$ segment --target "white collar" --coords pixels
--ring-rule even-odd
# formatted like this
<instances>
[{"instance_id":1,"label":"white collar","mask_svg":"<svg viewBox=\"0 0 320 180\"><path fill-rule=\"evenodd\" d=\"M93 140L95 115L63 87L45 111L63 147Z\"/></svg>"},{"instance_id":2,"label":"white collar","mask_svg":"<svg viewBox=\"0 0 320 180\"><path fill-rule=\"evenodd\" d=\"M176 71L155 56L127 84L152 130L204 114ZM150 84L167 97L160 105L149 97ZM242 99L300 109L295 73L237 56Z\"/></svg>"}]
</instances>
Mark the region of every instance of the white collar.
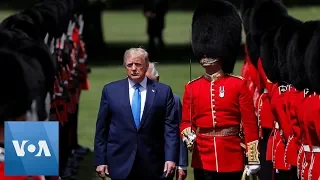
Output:
<instances>
[{"instance_id":1,"label":"white collar","mask_svg":"<svg viewBox=\"0 0 320 180\"><path fill-rule=\"evenodd\" d=\"M145 77L140 83L140 84L145 90L147 87L147 77ZM136 83L131 80L128 78L129 86L129 88L133 88Z\"/></svg>"}]
</instances>

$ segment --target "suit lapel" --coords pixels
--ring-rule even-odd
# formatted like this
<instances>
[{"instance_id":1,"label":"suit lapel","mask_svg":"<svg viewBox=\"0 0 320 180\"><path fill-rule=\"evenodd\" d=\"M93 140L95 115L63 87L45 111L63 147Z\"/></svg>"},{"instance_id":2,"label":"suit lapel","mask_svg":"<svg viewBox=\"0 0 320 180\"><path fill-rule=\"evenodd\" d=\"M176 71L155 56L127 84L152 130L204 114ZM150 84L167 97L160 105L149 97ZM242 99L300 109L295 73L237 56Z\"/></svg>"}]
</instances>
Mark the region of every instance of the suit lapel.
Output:
<instances>
[{"instance_id":1,"label":"suit lapel","mask_svg":"<svg viewBox=\"0 0 320 180\"><path fill-rule=\"evenodd\" d=\"M147 82L147 92L146 96L145 105L139 128L139 129L143 126L147 119L149 113L152 108L153 103L154 99L155 96L157 92L155 88L155 85L153 81L148 79Z\"/></svg>"},{"instance_id":2,"label":"suit lapel","mask_svg":"<svg viewBox=\"0 0 320 180\"><path fill-rule=\"evenodd\" d=\"M121 95L123 95L123 103L124 113L126 116L127 114L130 119L127 120L127 122L133 126L133 128L137 129L134 121L134 117L133 117L130 103L129 88L129 83L127 78L123 80L123 84L122 91Z\"/></svg>"}]
</instances>

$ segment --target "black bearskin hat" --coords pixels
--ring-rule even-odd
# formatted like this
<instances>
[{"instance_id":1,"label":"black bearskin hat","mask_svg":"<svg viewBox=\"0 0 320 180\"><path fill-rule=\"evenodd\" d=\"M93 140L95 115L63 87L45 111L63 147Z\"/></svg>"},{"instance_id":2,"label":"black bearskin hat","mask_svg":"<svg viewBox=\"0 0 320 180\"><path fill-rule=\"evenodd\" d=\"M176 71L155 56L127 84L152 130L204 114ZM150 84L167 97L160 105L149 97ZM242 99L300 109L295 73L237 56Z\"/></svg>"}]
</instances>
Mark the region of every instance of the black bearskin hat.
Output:
<instances>
[{"instance_id":1,"label":"black bearskin hat","mask_svg":"<svg viewBox=\"0 0 320 180\"><path fill-rule=\"evenodd\" d=\"M1 71L2 83L6 86L1 89L0 117L1 120L5 120L17 117L24 115L31 105L32 101L36 96L38 91L39 85L44 81L41 67L37 60L33 58L16 52L9 49L4 48L0 48L0 55L1 59L0 63L1 67L6 67Z\"/></svg>"},{"instance_id":2,"label":"black bearskin hat","mask_svg":"<svg viewBox=\"0 0 320 180\"><path fill-rule=\"evenodd\" d=\"M0 119L3 120L14 118L25 114L30 107L33 100L37 97L39 90L44 89L51 90L54 82L55 65L52 59L53 58L45 46L43 46L29 37L22 31L18 29L9 29L0 31L0 37L2 40L0 43L0 55L1 59L0 63L3 68L2 75L0 75L5 88L2 88L0 108Z\"/></svg>"},{"instance_id":3,"label":"black bearskin hat","mask_svg":"<svg viewBox=\"0 0 320 180\"><path fill-rule=\"evenodd\" d=\"M313 36L308 46L307 47L305 54L305 69L307 76L309 84L310 82L310 86L309 88L317 93L320 93L320 71L319 73L320 65L320 56L319 52L320 46L320 26L318 26L318 27L315 31Z\"/></svg>"},{"instance_id":4,"label":"black bearskin hat","mask_svg":"<svg viewBox=\"0 0 320 180\"><path fill-rule=\"evenodd\" d=\"M258 46L257 48L253 42L250 30L250 26L251 20L252 10L255 4L255 1L253 0L243 0L241 6L241 15L243 23L243 25L246 37L245 43L247 52L247 54L249 57L251 63L256 67L257 67L257 62L260 55L260 52Z\"/></svg>"},{"instance_id":5,"label":"black bearskin hat","mask_svg":"<svg viewBox=\"0 0 320 180\"><path fill-rule=\"evenodd\" d=\"M244 30L246 35L248 35L246 34L250 31L250 27L251 15L252 9L255 3L254 0L242 0L241 6L240 9L241 16L243 23Z\"/></svg>"},{"instance_id":6,"label":"black bearskin hat","mask_svg":"<svg viewBox=\"0 0 320 180\"><path fill-rule=\"evenodd\" d=\"M256 46L253 42L251 34L251 32L250 32L246 34L246 43L247 53L250 59L250 61L257 69L257 67L258 60L260 56L260 48Z\"/></svg>"},{"instance_id":7,"label":"black bearskin hat","mask_svg":"<svg viewBox=\"0 0 320 180\"><path fill-rule=\"evenodd\" d=\"M21 13L17 13L19 14L15 14L9 17L2 22L0 26L0 29L15 29L19 31L21 31L26 34L30 37L35 40L43 40L43 38L39 37L40 30L41 29L36 26L39 24L35 24L34 20L29 16Z\"/></svg>"},{"instance_id":8,"label":"black bearskin hat","mask_svg":"<svg viewBox=\"0 0 320 180\"><path fill-rule=\"evenodd\" d=\"M305 55L307 47L312 38L313 38L314 32L317 28L318 27L320 27L320 22L318 21L306 21L292 37L287 49L287 65L289 70L288 72L289 76L289 80L290 82L296 89L301 90L302 90L309 87L305 66Z\"/></svg>"},{"instance_id":9,"label":"black bearskin hat","mask_svg":"<svg viewBox=\"0 0 320 180\"><path fill-rule=\"evenodd\" d=\"M282 25L284 20L288 15L287 9L286 8L283 4L283 3L278 0L261 0L263 1L258 1L252 10L250 28L252 35L253 42L257 45L255 46L260 46L261 39L264 35L266 33L270 31L271 30L277 29Z\"/></svg>"},{"instance_id":10,"label":"black bearskin hat","mask_svg":"<svg viewBox=\"0 0 320 180\"><path fill-rule=\"evenodd\" d=\"M248 9L243 13L242 17L243 25L245 34L247 35L249 33L250 29L250 21L251 15L250 17L252 10L253 9Z\"/></svg>"},{"instance_id":11,"label":"black bearskin hat","mask_svg":"<svg viewBox=\"0 0 320 180\"><path fill-rule=\"evenodd\" d=\"M287 65L286 53L287 47L293 35L303 23L303 22L292 17L288 16L288 18L284 23L283 25L277 32L274 39L274 46L273 57L277 62L280 74L279 73L281 81L289 82L288 71Z\"/></svg>"},{"instance_id":12,"label":"black bearskin hat","mask_svg":"<svg viewBox=\"0 0 320 180\"><path fill-rule=\"evenodd\" d=\"M193 15L192 22L192 46L193 52L196 58L200 59L206 57L220 60L222 64L222 68L225 73L232 73L236 62L240 46L242 33L242 24L241 19L236 9L233 5L228 2L221 0L203 0L200 4L195 11Z\"/></svg>"},{"instance_id":13,"label":"black bearskin hat","mask_svg":"<svg viewBox=\"0 0 320 180\"><path fill-rule=\"evenodd\" d=\"M270 81L274 83L277 82L280 78L280 73L278 67L277 61L276 60L273 56L274 44L274 39L276 32L274 31L270 31L266 33L265 33L262 38L261 40L260 53L260 57L262 65L267 77Z\"/></svg>"}]
</instances>

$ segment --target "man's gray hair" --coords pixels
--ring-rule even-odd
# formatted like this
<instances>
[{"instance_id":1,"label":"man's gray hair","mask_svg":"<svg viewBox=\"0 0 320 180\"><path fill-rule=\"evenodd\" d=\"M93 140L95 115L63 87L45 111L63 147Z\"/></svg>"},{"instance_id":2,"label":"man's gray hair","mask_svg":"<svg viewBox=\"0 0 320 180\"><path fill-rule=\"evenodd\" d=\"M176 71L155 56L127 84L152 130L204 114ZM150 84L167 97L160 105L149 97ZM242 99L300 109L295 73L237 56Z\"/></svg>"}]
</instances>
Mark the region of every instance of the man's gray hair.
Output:
<instances>
[{"instance_id":1,"label":"man's gray hair","mask_svg":"<svg viewBox=\"0 0 320 180\"><path fill-rule=\"evenodd\" d=\"M149 62L149 67L148 71L150 71L152 76L155 78L159 77L159 74L156 68L155 64L157 64L157 62Z\"/></svg>"},{"instance_id":2,"label":"man's gray hair","mask_svg":"<svg viewBox=\"0 0 320 180\"><path fill-rule=\"evenodd\" d=\"M138 48L131 48L125 51L123 59L123 65L125 66L127 58L131 56L136 57L143 57L141 58L145 59L146 63L149 63L149 59L148 55L149 56L147 51L144 49L140 47Z\"/></svg>"}]
</instances>

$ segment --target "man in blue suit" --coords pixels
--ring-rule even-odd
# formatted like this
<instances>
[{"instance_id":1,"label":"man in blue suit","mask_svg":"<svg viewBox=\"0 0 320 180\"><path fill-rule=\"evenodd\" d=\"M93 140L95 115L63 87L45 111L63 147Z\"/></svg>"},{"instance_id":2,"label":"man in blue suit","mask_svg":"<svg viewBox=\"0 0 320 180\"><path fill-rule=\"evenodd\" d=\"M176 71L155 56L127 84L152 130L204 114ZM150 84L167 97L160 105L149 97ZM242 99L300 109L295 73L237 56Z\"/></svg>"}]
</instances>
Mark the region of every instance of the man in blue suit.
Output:
<instances>
[{"instance_id":1,"label":"man in blue suit","mask_svg":"<svg viewBox=\"0 0 320 180\"><path fill-rule=\"evenodd\" d=\"M94 146L94 152L95 156L94 161L97 173L102 177L108 175L111 179L124 180L138 179L143 180L158 180L167 178L173 176L178 158L179 152L179 125L175 116L175 103L171 88L164 84L150 80L145 75L148 69L149 63L148 54L143 48L131 48L124 53L124 65L126 69L128 77L122 80L111 82L103 87L102 94L96 127Z\"/></svg>"},{"instance_id":2,"label":"man in blue suit","mask_svg":"<svg viewBox=\"0 0 320 180\"><path fill-rule=\"evenodd\" d=\"M179 154L180 152L179 159L176 174L176 179L178 180L182 180L186 179L187 175L188 159L188 151L186 145L182 140L180 137L180 149ZM159 81L160 77L158 72L155 66L155 63L151 62L149 62L149 68L146 74L146 76L150 79L155 81ZM175 118L178 119L179 125L182 117L182 106L181 101L179 96L175 94L172 95L174 95L175 103Z\"/></svg>"}]
</instances>

